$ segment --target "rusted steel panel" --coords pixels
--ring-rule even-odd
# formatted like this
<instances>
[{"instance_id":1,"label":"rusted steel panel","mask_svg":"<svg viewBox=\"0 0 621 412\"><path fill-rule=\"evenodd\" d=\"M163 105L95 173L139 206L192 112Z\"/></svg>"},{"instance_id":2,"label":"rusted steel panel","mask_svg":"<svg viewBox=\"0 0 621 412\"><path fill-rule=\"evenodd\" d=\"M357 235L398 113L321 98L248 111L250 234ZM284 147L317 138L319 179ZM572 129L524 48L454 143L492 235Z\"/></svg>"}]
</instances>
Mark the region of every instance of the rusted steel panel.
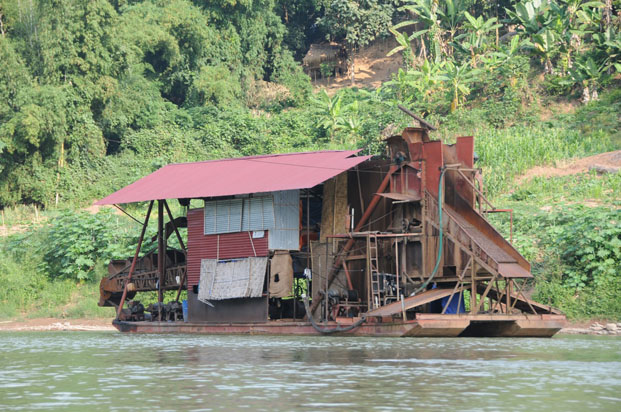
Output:
<instances>
[{"instance_id":1,"label":"rusted steel panel","mask_svg":"<svg viewBox=\"0 0 621 412\"><path fill-rule=\"evenodd\" d=\"M498 265L499 274L503 277L508 278L533 278L533 275L527 270L522 267L516 263L502 263Z\"/></svg>"},{"instance_id":2,"label":"rusted steel panel","mask_svg":"<svg viewBox=\"0 0 621 412\"><path fill-rule=\"evenodd\" d=\"M530 263L497 231L494 227L471 208L460 196L456 198L457 202L455 205L454 212L460 222L466 222L479 232L485 243L495 245L493 251L502 250L502 257L494 258L498 263L517 263L526 270L530 272ZM487 246L481 243L481 247L485 248ZM490 254L495 252L485 250ZM505 256L510 256L510 259Z\"/></svg>"},{"instance_id":3,"label":"rusted steel panel","mask_svg":"<svg viewBox=\"0 0 621 412\"><path fill-rule=\"evenodd\" d=\"M204 222L203 218L204 214L202 207L201 209L193 209L188 211L188 251L187 266L188 286L198 285L200 277L200 269L201 259L226 259L239 258L253 256L267 256L269 252L268 247L268 231L263 231L263 237L253 238L253 232L243 232L214 235L204 235Z\"/></svg>"},{"instance_id":4,"label":"rusted steel panel","mask_svg":"<svg viewBox=\"0 0 621 412\"><path fill-rule=\"evenodd\" d=\"M474 136L465 136L463 137L458 137L456 145L457 158L465 167L472 168L474 165Z\"/></svg>"},{"instance_id":5,"label":"rusted steel panel","mask_svg":"<svg viewBox=\"0 0 621 412\"><path fill-rule=\"evenodd\" d=\"M440 168L444 165L442 147L442 141L431 141L433 142L424 143L423 148L423 156L426 162L425 168L425 176L426 180L425 185L428 192L432 194L437 198L438 194L438 187L440 175Z\"/></svg>"}]
</instances>

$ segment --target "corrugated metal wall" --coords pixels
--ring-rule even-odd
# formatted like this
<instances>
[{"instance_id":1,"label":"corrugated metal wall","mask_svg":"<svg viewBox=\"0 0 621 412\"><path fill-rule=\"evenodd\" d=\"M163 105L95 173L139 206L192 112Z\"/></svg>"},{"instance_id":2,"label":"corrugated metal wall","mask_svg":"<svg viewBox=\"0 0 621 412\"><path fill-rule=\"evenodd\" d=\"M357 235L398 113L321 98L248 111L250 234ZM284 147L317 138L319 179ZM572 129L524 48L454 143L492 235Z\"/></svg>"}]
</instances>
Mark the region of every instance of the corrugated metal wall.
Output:
<instances>
[{"instance_id":1,"label":"corrugated metal wall","mask_svg":"<svg viewBox=\"0 0 621 412\"><path fill-rule=\"evenodd\" d=\"M226 199L209 202L205 202L204 225L204 234L208 235L220 233L229 233L240 232L242 229L242 219L243 199Z\"/></svg>"},{"instance_id":2,"label":"corrugated metal wall","mask_svg":"<svg viewBox=\"0 0 621 412\"><path fill-rule=\"evenodd\" d=\"M248 198L244 199L242 226L241 230L246 231L251 231L270 230L274 228L275 223L274 204L274 200L272 196L262 196L260 197Z\"/></svg>"},{"instance_id":3,"label":"corrugated metal wall","mask_svg":"<svg viewBox=\"0 0 621 412\"><path fill-rule=\"evenodd\" d=\"M269 245L269 249L274 250L299 250L300 242L300 235L299 231L300 223L300 213L299 190L290 190L288 191L281 191L273 192L274 200L274 213L276 217L275 222L274 229L270 231Z\"/></svg>"},{"instance_id":4,"label":"corrugated metal wall","mask_svg":"<svg viewBox=\"0 0 621 412\"><path fill-rule=\"evenodd\" d=\"M199 284L201 259L228 259L255 256L267 256L269 252L268 247L268 231L265 231L262 238L252 238L252 232L243 232L214 235L204 235L204 208L192 209L188 211L188 242L187 267L188 285L193 286Z\"/></svg>"}]
</instances>

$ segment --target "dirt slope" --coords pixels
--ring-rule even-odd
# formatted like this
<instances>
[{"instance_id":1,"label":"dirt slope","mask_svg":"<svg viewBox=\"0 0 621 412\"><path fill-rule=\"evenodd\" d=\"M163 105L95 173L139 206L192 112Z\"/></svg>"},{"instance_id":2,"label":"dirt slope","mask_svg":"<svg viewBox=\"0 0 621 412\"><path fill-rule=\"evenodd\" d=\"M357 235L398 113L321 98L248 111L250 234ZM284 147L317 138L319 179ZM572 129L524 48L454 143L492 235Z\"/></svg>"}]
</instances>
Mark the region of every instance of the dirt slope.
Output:
<instances>
[{"instance_id":1,"label":"dirt slope","mask_svg":"<svg viewBox=\"0 0 621 412\"><path fill-rule=\"evenodd\" d=\"M397 45L393 38L378 40L369 46L357 53L355 59L355 87L364 88L377 88L384 82L390 80L392 74L397 72L402 63L402 58L400 52L388 57L385 55ZM344 75L326 79L319 79L313 83L316 89L325 88L330 95L342 88L351 87L350 76Z\"/></svg>"},{"instance_id":2,"label":"dirt slope","mask_svg":"<svg viewBox=\"0 0 621 412\"><path fill-rule=\"evenodd\" d=\"M538 166L531 169L515 180L517 185L533 178L543 176L547 177L566 176L585 172L594 167L599 166L612 169L621 169L621 150L599 154L567 162L556 167L550 166Z\"/></svg>"}]
</instances>

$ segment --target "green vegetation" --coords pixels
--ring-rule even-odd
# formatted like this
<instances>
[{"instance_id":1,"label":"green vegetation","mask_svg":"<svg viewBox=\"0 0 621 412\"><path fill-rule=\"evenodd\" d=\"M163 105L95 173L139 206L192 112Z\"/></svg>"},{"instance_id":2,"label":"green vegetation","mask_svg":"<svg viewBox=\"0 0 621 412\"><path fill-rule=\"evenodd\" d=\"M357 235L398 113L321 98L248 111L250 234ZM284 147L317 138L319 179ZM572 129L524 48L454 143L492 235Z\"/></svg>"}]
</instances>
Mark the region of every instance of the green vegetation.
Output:
<instances>
[{"instance_id":1,"label":"green vegetation","mask_svg":"<svg viewBox=\"0 0 621 412\"><path fill-rule=\"evenodd\" d=\"M31 1L9 0L0 3L0 206L5 236L0 238L0 316L31 314L99 315L110 312L95 307L96 283L110 258L128 256L136 240L137 226L124 216L104 211L94 215L77 210L169 163L278 152L361 147L365 154L383 154L383 138L412 121L395 107L402 103L441 127L434 137L450 142L458 135L474 135L489 194L498 206L516 209L516 245L534 264L536 297L559 306L573 317L599 316L621 319L618 234L619 174L601 177L589 174L526 180L516 187L516 178L531 168L621 148L620 118L621 106L621 2L576 0L245 0L241 1L159 0ZM345 88L331 94L314 90L299 63L311 43L329 40L346 46L351 70L357 53L377 39L396 42L390 55L402 55L403 67L378 89ZM130 209L143 215L143 204ZM503 217L493 217L508 231ZM592 202L595 207L581 208L579 204ZM321 70L332 73L330 61Z\"/></svg>"},{"instance_id":2,"label":"green vegetation","mask_svg":"<svg viewBox=\"0 0 621 412\"><path fill-rule=\"evenodd\" d=\"M621 269L621 200L618 195L621 191L621 173L599 176L593 172L574 175L554 177L537 176L524 183L511 193L504 194L497 199L499 205L514 208L514 244L532 264L536 280L533 293L536 299L560 308L572 318L607 317L618 318L621 310L619 273ZM506 235L509 230L509 222L506 216L495 215L491 217Z\"/></svg>"}]
</instances>

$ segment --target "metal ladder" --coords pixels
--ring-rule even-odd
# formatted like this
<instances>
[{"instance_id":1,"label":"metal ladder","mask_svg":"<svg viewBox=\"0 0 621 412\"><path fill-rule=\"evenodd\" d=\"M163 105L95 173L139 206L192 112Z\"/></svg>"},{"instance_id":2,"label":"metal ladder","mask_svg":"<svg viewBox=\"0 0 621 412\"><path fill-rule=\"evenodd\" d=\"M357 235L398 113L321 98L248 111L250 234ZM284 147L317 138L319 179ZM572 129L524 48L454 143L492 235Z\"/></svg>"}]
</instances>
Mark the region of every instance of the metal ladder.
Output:
<instances>
[{"instance_id":1,"label":"metal ladder","mask_svg":"<svg viewBox=\"0 0 621 412\"><path fill-rule=\"evenodd\" d=\"M369 234L367 238L367 245L369 256L371 295L371 305L374 310L382 305L380 294L380 277L378 267L378 252L377 237L373 234Z\"/></svg>"}]
</instances>

